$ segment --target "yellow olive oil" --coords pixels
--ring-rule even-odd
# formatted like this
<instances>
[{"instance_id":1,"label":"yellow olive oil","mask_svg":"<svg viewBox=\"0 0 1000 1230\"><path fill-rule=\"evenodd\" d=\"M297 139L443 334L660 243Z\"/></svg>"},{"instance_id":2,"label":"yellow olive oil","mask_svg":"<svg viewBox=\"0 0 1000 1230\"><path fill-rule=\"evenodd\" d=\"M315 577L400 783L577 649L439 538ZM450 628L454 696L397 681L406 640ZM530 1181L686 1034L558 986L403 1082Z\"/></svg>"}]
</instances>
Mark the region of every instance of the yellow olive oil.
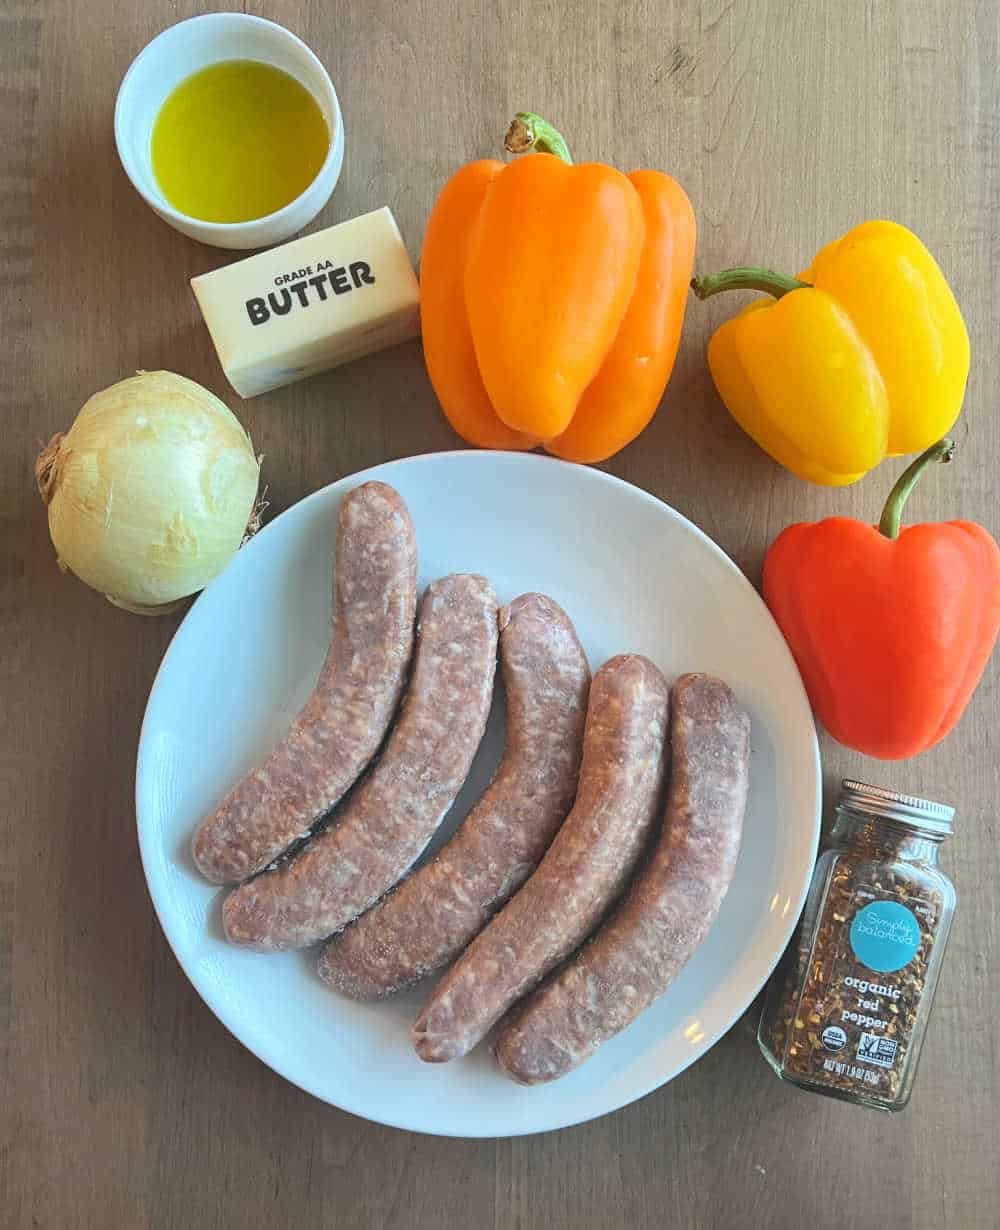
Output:
<instances>
[{"instance_id":1,"label":"yellow olive oil","mask_svg":"<svg viewBox=\"0 0 1000 1230\"><path fill-rule=\"evenodd\" d=\"M236 60L212 64L183 80L166 99L155 121L151 142L152 169L161 190L173 208L202 221L231 223L253 220L276 211L297 198L318 174L329 151L331 136L319 104L305 87L285 71L260 61Z\"/></svg>"}]
</instances>

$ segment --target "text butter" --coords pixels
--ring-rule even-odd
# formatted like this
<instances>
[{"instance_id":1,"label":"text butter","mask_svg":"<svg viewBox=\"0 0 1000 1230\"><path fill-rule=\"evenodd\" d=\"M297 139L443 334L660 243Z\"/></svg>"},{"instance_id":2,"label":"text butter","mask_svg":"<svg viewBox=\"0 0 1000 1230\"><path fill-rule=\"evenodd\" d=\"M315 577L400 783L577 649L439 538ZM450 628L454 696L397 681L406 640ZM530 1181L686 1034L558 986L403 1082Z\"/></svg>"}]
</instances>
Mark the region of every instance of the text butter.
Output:
<instances>
[{"instance_id":1,"label":"text butter","mask_svg":"<svg viewBox=\"0 0 1000 1230\"><path fill-rule=\"evenodd\" d=\"M419 331L419 286L392 212L385 207L191 280L191 284L228 381L240 396L248 398L415 337Z\"/></svg>"}]
</instances>

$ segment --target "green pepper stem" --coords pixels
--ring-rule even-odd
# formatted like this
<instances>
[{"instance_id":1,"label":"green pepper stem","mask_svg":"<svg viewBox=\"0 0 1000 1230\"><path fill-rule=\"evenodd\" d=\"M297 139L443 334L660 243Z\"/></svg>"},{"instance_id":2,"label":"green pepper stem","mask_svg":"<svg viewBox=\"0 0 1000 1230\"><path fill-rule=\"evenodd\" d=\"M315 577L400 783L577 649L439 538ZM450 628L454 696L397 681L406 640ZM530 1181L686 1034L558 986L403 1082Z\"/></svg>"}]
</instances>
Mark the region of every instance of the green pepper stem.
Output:
<instances>
[{"instance_id":1,"label":"green pepper stem","mask_svg":"<svg viewBox=\"0 0 1000 1230\"><path fill-rule=\"evenodd\" d=\"M738 290L757 290L771 295L776 299L793 290L808 288L811 284L785 274L761 267L734 267L715 274L693 278L690 285L698 298L703 300L723 291Z\"/></svg>"},{"instance_id":2,"label":"green pepper stem","mask_svg":"<svg viewBox=\"0 0 1000 1230\"><path fill-rule=\"evenodd\" d=\"M879 522L879 532L893 541L899 537L903 508L910 494L924 472L931 465L937 463L947 463L951 461L956 447L955 442L949 438L944 438L930 447L909 465L897 481L889 495Z\"/></svg>"},{"instance_id":3,"label":"green pepper stem","mask_svg":"<svg viewBox=\"0 0 1000 1230\"><path fill-rule=\"evenodd\" d=\"M541 117L531 112L519 112L515 116L504 138L504 146L509 153L518 154L533 151L553 154L571 166L572 160L566 143L561 133Z\"/></svg>"}]
</instances>

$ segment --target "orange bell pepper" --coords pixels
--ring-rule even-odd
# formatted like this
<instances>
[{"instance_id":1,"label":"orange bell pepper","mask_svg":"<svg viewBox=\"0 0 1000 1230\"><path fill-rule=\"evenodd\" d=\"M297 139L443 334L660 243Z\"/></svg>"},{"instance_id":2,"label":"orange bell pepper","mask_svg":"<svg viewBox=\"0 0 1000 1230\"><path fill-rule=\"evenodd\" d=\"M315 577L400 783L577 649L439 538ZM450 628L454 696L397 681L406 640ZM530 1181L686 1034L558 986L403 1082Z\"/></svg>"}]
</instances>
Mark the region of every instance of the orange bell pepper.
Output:
<instances>
[{"instance_id":1,"label":"orange bell pepper","mask_svg":"<svg viewBox=\"0 0 1000 1230\"><path fill-rule=\"evenodd\" d=\"M954 445L945 438L909 466L891 492L878 528L842 516L786 528L776 539L765 558L763 583L764 597L795 656L816 715L839 743L881 759L905 759L938 744L958 722L979 681L1000 631L1000 548L986 529L965 520L900 528L901 510L914 485L929 463L950 460Z\"/></svg>"},{"instance_id":2,"label":"orange bell pepper","mask_svg":"<svg viewBox=\"0 0 1000 1230\"><path fill-rule=\"evenodd\" d=\"M627 176L603 164L572 165L563 138L540 118L521 112L505 140L510 152L541 151L511 165L487 159L464 166L446 183L428 223L421 260L423 346L428 373L449 422L465 441L483 448L531 449L540 443L554 455L580 462L603 461L635 438L655 413L676 358L694 255L696 227L689 199L673 178L656 171L637 171Z\"/></svg>"}]
</instances>

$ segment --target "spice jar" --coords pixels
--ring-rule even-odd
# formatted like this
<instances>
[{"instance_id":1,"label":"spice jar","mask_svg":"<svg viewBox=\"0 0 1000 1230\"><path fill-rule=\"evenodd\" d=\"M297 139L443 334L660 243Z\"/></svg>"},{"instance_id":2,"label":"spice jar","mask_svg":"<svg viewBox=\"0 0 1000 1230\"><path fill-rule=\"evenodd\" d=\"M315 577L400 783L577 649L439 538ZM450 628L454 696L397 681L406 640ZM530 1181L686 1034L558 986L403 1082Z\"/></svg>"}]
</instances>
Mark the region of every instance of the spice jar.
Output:
<instances>
[{"instance_id":1,"label":"spice jar","mask_svg":"<svg viewBox=\"0 0 1000 1230\"><path fill-rule=\"evenodd\" d=\"M951 834L954 808L854 781L843 781L830 848L818 860L800 925L768 988L757 1039L765 1057L782 1079L815 1091L877 1109L899 1112L909 1099L956 900L953 886L936 865L938 844Z\"/></svg>"}]
</instances>

